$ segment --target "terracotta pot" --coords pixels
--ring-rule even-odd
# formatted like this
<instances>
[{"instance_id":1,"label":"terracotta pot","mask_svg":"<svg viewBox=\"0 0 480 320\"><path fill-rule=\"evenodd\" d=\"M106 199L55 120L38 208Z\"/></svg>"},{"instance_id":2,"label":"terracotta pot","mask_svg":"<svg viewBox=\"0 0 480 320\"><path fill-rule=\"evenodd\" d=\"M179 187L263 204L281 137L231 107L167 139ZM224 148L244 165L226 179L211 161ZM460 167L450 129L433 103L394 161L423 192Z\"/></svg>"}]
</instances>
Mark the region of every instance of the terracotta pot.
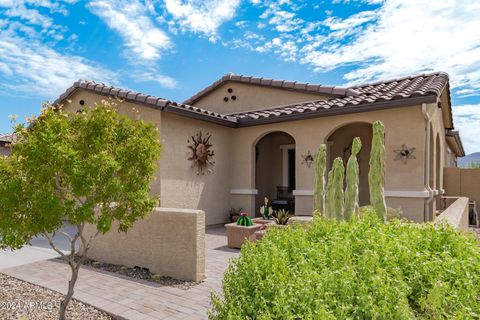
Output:
<instances>
[{"instance_id":1,"label":"terracotta pot","mask_svg":"<svg viewBox=\"0 0 480 320\"><path fill-rule=\"evenodd\" d=\"M252 242L256 241L255 232L260 230L262 224L255 223L251 226L241 226L236 224L236 223L230 223L225 225L227 233L227 240L229 248L240 248L246 240L252 241Z\"/></svg>"},{"instance_id":2,"label":"terracotta pot","mask_svg":"<svg viewBox=\"0 0 480 320\"><path fill-rule=\"evenodd\" d=\"M273 219L267 220L260 218L256 218L252 219L253 222L259 224L271 224L276 222Z\"/></svg>"}]
</instances>

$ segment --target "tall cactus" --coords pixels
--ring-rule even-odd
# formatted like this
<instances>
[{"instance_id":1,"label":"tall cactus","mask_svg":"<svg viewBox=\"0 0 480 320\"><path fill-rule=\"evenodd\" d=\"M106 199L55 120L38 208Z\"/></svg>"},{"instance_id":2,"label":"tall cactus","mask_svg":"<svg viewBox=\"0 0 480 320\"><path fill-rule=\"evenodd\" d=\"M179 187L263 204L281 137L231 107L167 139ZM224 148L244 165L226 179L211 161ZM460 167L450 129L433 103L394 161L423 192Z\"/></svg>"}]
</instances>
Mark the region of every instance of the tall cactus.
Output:
<instances>
[{"instance_id":1,"label":"tall cactus","mask_svg":"<svg viewBox=\"0 0 480 320\"><path fill-rule=\"evenodd\" d=\"M325 210L327 218L335 218L339 220L343 220L344 208L344 170L345 170L342 159L339 157L334 159L332 167L328 175L328 181L326 195L326 206Z\"/></svg>"},{"instance_id":2,"label":"tall cactus","mask_svg":"<svg viewBox=\"0 0 480 320\"><path fill-rule=\"evenodd\" d=\"M346 170L346 180L345 203L345 207L344 216L347 221L352 219L353 216L359 217L359 165L357 160L357 156L362 146L360 138L356 136L352 143L351 154L348 160Z\"/></svg>"},{"instance_id":3,"label":"tall cactus","mask_svg":"<svg viewBox=\"0 0 480 320\"><path fill-rule=\"evenodd\" d=\"M321 214L319 215L325 216L325 182L326 160L326 144L321 144L317 154L315 157L315 168L314 191L314 203L313 207L315 212Z\"/></svg>"},{"instance_id":4,"label":"tall cactus","mask_svg":"<svg viewBox=\"0 0 480 320\"><path fill-rule=\"evenodd\" d=\"M369 165L370 165L369 175L370 201L380 219L386 221L387 210L384 196L385 170L385 162L384 155L385 157L384 134L384 125L380 120L373 123L373 135Z\"/></svg>"}]
</instances>

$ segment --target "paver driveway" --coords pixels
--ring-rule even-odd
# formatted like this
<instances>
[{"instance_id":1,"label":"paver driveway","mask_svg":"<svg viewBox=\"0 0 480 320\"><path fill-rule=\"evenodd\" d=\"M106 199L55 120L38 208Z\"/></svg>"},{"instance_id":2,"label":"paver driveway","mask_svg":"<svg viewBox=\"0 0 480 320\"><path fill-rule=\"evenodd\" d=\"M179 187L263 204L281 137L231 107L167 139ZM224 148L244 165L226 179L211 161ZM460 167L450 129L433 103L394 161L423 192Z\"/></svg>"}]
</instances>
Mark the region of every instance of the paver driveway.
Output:
<instances>
[{"instance_id":1,"label":"paver driveway","mask_svg":"<svg viewBox=\"0 0 480 320\"><path fill-rule=\"evenodd\" d=\"M137 282L121 276L82 267L76 287L74 298L104 310L115 315L128 319L142 320L147 319L206 319L210 300L210 293L220 289L222 277L229 260L239 254L238 250L234 250L226 248L226 239L224 228L207 229L206 238L206 278L204 282L187 290L171 287L163 287L143 282ZM66 292L67 284L70 274L69 267L65 264L50 260L36 262L1 270L2 273L64 293Z\"/></svg>"}]
</instances>

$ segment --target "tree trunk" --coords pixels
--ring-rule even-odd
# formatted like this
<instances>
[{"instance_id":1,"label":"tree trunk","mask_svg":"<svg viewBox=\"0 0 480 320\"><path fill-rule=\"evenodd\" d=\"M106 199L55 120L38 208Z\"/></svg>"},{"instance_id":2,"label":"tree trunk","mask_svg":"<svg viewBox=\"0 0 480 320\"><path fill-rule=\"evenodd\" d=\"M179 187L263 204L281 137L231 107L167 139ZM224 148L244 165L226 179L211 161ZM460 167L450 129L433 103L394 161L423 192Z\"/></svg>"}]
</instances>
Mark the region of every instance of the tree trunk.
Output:
<instances>
[{"instance_id":1,"label":"tree trunk","mask_svg":"<svg viewBox=\"0 0 480 320\"><path fill-rule=\"evenodd\" d=\"M60 307L59 320L65 320L66 312L67 307L74 293L74 287L78 277L79 268L81 264L79 260L76 265L73 261L69 263L69 264L71 268L72 272L71 278L69 282L67 295L65 297L61 302Z\"/></svg>"}]
</instances>

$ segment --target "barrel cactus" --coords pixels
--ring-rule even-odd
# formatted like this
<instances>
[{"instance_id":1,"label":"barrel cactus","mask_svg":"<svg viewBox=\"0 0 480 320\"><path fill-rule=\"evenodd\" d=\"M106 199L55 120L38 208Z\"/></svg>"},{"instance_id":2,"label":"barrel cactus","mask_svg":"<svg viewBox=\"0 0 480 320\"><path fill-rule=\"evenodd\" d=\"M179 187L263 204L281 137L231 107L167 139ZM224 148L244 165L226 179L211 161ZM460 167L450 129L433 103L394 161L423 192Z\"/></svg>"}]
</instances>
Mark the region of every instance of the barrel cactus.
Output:
<instances>
[{"instance_id":1,"label":"barrel cactus","mask_svg":"<svg viewBox=\"0 0 480 320\"><path fill-rule=\"evenodd\" d=\"M237 221L237 225L244 226L252 226L253 224L252 220L248 215L248 213L244 212L243 211L240 215L239 219Z\"/></svg>"},{"instance_id":2,"label":"barrel cactus","mask_svg":"<svg viewBox=\"0 0 480 320\"><path fill-rule=\"evenodd\" d=\"M345 207L344 216L347 221L352 219L353 216L359 217L359 165L357 160L357 156L362 146L360 138L356 136L352 143L351 154L348 160L346 170L346 179L345 202Z\"/></svg>"},{"instance_id":3,"label":"barrel cactus","mask_svg":"<svg viewBox=\"0 0 480 320\"><path fill-rule=\"evenodd\" d=\"M339 157L334 159L332 167L328 175L327 191L326 192L325 208L326 216L329 218L335 218L341 221L344 217L344 170L345 170L342 159Z\"/></svg>"},{"instance_id":4,"label":"barrel cactus","mask_svg":"<svg viewBox=\"0 0 480 320\"><path fill-rule=\"evenodd\" d=\"M369 164L370 168L368 178L369 178L370 200L371 204L374 208L377 214L382 221L386 221L387 210L384 195L385 173L385 165L384 126L380 120L373 123L373 134L370 158Z\"/></svg>"},{"instance_id":5,"label":"barrel cactus","mask_svg":"<svg viewBox=\"0 0 480 320\"><path fill-rule=\"evenodd\" d=\"M314 192L314 211L324 216L325 206L325 181L326 159L326 144L321 144L317 154L315 158L315 169Z\"/></svg>"}]
</instances>

